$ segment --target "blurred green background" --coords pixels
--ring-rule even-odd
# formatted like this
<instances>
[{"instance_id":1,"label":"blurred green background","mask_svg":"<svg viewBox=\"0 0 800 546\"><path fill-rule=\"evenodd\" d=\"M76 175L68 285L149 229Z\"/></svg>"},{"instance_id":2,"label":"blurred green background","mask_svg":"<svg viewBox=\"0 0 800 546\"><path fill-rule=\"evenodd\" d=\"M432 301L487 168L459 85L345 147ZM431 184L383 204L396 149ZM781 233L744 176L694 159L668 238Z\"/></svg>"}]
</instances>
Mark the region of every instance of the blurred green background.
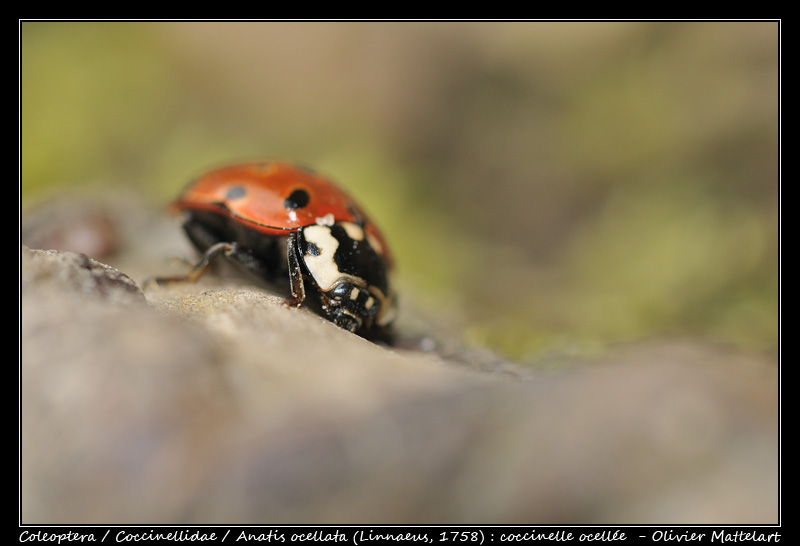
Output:
<instances>
[{"instance_id":1,"label":"blurred green background","mask_svg":"<svg viewBox=\"0 0 800 546\"><path fill-rule=\"evenodd\" d=\"M524 361L658 334L698 337L777 354L779 344L780 72L779 22L231 22L21 22L21 205L66 191L99 192L116 186L137 192L154 207L164 204L194 175L227 161L258 157L296 160L320 170L351 190L385 232L396 256L402 300L464 332L467 340Z\"/></svg>"}]
</instances>

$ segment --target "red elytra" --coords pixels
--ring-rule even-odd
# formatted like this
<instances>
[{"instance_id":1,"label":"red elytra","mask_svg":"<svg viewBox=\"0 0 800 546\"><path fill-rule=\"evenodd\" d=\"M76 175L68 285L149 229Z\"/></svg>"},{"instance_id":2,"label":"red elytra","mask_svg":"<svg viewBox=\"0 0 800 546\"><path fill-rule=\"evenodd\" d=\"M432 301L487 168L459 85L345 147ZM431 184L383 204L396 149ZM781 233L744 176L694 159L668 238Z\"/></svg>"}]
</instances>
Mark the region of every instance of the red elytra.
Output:
<instances>
[{"instance_id":1,"label":"red elytra","mask_svg":"<svg viewBox=\"0 0 800 546\"><path fill-rule=\"evenodd\" d=\"M379 250L390 267L392 261L383 237L361 209L348 195L327 178L319 174L288 163L261 161L226 166L206 173L188 185L171 206L172 210L196 209L207 210L228 216L249 228L269 236L282 236L292 231L322 222L351 222L362 225L371 238L380 245ZM287 208L285 204L292 194L299 190L305 191L309 197L308 205L294 209Z\"/></svg>"}]
</instances>

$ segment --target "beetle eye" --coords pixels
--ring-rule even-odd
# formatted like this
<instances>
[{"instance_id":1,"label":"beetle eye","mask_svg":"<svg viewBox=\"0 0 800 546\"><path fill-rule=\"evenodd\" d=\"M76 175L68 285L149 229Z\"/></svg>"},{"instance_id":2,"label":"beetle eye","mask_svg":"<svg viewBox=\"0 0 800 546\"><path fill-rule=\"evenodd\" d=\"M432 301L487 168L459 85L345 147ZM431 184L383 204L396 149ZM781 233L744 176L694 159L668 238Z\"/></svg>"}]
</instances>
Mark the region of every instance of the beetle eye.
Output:
<instances>
[{"instance_id":1,"label":"beetle eye","mask_svg":"<svg viewBox=\"0 0 800 546\"><path fill-rule=\"evenodd\" d=\"M309 193L302 189L297 189L292 192L285 200L283 204L287 210L293 210L305 207L309 202L310 198Z\"/></svg>"},{"instance_id":2,"label":"beetle eye","mask_svg":"<svg viewBox=\"0 0 800 546\"><path fill-rule=\"evenodd\" d=\"M232 186L227 190L226 195L226 199L238 199L245 196L246 192L245 188L241 186Z\"/></svg>"}]
</instances>

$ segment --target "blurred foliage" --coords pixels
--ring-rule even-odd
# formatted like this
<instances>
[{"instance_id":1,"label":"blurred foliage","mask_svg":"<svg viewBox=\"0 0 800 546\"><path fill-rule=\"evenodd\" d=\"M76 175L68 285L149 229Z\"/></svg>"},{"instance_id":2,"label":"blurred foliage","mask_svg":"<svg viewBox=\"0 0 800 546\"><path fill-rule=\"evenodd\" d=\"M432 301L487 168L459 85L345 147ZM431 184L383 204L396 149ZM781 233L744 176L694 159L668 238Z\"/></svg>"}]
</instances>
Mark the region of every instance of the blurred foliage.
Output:
<instances>
[{"instance_id":1,"label":"blurred foliage","mask_svg":"<svg viewBox=\"0 0 800 546\"><path fill-rule=\"evenodd\" d=\"M274 157L300 161L327 173L353 192L377 220L394 246L404 298L466 332L470 341L491 346L515 358L537 361L548 352L584 350L613 341L663 334L701 336L761 350L777 351L779 344L780 51L778 22L526 23L152 23L22 22L20 26L21 84L21 197L24 204L64 190L94 191L113 186L133 187L156 205L168 200L194 175L222 162L253 157Z\"/></svg>"}]
</instances>

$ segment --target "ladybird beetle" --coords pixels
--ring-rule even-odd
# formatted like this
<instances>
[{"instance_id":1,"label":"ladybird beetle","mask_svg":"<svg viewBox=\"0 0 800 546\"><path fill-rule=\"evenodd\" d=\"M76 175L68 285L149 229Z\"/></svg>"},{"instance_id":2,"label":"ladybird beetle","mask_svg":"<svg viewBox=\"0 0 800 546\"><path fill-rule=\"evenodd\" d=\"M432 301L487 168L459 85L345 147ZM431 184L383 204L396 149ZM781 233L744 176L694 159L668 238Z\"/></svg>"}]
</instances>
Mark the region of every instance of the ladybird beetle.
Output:
<instances>
[{"instance_id":1,"label":"ladybird beetle","mask_svg":"<svg viewBox=\"0 0 800 546\"><path fill-rule=\"evenodd\" d=\"M157 284L197 280L217 257L224 255L269 282L288 282L290 295L283 304L294 308L302 306L308 292L314 295L325 317L343 329L361 334L388 328L395 315L395 297L390 286L391 257L382 234L349 196L326 178L310 170L286 163L265 161L226 166L204 174L190 183L172 204L171 209L184 213L183 228L190 241L204 255L187 276L153 278Z\"/></svg>"}]
</instances>

